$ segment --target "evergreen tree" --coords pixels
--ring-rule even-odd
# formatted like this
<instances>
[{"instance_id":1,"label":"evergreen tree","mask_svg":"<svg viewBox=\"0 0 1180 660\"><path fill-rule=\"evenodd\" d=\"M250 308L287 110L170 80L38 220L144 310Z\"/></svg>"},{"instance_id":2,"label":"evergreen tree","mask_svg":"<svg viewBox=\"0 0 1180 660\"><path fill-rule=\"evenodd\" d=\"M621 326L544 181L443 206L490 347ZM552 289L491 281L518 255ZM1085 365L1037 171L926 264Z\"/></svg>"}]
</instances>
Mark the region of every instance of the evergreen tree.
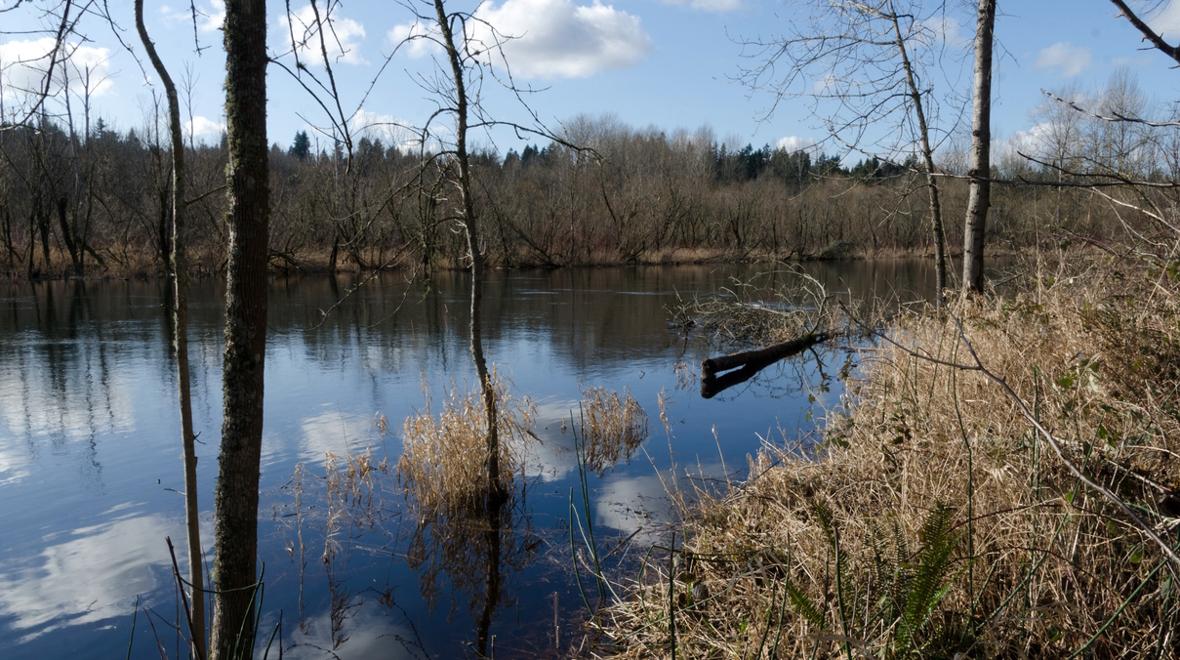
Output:
<instances>
[{"instance_id":1,"label":"evergreen tree","mask_svg":"<svg viewBox=\"0 0 1180 660\"><path fill-rule=\"evenodd\" d=\"M302 161L306 159L310 153L310 141L306 132L301 130L296 133L288 153L292 156Z\"/></svg>"}]
</instances>

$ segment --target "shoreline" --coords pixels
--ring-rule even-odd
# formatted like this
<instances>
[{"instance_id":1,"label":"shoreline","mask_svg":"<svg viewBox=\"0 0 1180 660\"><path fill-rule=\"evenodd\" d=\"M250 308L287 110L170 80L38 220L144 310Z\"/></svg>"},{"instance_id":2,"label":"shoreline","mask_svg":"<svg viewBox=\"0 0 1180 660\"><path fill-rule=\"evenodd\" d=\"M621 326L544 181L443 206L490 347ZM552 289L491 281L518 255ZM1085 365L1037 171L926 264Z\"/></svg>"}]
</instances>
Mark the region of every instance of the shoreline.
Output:
<instances>
[{"instance_id":1,"label":"shoreline","mask_svg":"<svg viewBox=\"0 0 1180 660\"><path fill-rule=\"evenodd\" d=\"M1151 272L1111 262L1061 265L1067 270L1024 275L1021 288L1005 295L969 297L948 302L949 315L914 309L891 322L889 333L906 341L877 347L863 375L848 381L846 408L819 427L820 453L800 456L781 442L768 443L750 462L751 480L680 509L677 549L660 548L618 587L623 598L586 622L601 657L740 656L754 639L785 657L831 657L853 653L890 657L1032 657L1086 650L1098 657L1150 651L1158 641L1158 624L1180 616L1176 601L1151 596L1168 587L1168 555L1107 496L1112 494L1150 521L1169 521L1157 489L1180 493L1171 457L1180 449L1180 416L1166 412L1178 403L1174 382L1180 375L1180 303L1173 287L1159 300ZM1108 495L1079 481L1073 470L1083 469ZM1029 415L1052 431L1038 432Z\"/></svg>"},{"instance_id":2,"label":"shoreline","mask_svg":"<svg viewBox=\"0 0 1180 660\"><path fill-rule=\"evenodd\" d=\"M736 265L762 263L791 264L857 262L897 262L933 260L933 251L928 249L884 250L850 249L816 254L776 253L761 251L738 251L719 249L677 248L648 253L632 259L601 258L558 264L524 260L488 264L488 272L546 271L600 268L723 265ZM109 269L99 272L90 272L80 276L61 270L48 275L29 277L27 273L16 271L4 272L0 277L10 283L38 283L60 281L80 281L84 282L164 280L168 274L158 269L135 268L125 272ZM367 275L375 273L394 273L412 271L422 268L420 264L398 262L379 268L359 268L353 263L343 264L332 272L325 263L309 261L296 267L282 265L282 261L273 258L268 272L272 278L305 275ZM997 248L989 252L990 258L1007 259L1034 252L1034 247L1013 249ZM468 268L441 261L432 265L428 272L463 272ZM224 277L221 269L195 268L190 271L191 278ZM947 253L948 267L961 259L961 250Z\"/></svg>"}]
</instances>

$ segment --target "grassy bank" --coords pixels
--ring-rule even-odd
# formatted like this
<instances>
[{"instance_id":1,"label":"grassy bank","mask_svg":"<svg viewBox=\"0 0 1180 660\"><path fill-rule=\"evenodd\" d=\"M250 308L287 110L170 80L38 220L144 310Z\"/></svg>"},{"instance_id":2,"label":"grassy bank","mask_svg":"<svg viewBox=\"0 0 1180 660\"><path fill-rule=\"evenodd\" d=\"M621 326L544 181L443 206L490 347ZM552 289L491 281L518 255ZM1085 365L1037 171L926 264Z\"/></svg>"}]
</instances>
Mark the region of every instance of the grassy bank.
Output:
<instances>
[{"instance_id":1,"label":"grassy bank","mask_svg":"<svg viewBox=\"0 0 1180 660\"><path fill-rule=\"evenodd\" d=\"M1179 610L1176 589L1176 489L1180 480L1180 288L1174 273L1106 264L1027 278L1012 295L954 302L944 316L925 309L895 318L882 339L863 351L864 374L850 384L846 412L828 417L820 460L768 447L750 462L750 481L720 497L708 498L688 509L671 558L666 548L654 553L621 601L593 619L600 655L627 657L902 657L1095 656L1174 657Z\"/></svg>"}]
</instances>

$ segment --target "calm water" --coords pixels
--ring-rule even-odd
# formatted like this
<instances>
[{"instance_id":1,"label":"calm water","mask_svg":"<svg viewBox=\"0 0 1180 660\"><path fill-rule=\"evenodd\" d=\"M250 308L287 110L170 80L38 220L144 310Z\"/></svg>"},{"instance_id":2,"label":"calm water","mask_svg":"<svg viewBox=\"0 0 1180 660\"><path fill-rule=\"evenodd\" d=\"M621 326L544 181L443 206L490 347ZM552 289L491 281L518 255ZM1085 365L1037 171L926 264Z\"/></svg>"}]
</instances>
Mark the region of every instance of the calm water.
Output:
<instances>
[{"instance_id":1,"label":"calm water","mask_svg":"<svg viewBox=\"0 0 1180 660\"><path fill-rule=\"evenodd\" d=\"M605 268L491 276L485 294L485 350L512 394L534 400L536 441L523 448L524 475L494 554L470 525L416 537L416 517L393 472L377 474L361 501L328 497L330 458L371 454L394 465L401 452L402 419L476 385L467 342L467 279L450 273L410 287L392 274L356 292L323 321L320 314L351 287L350 278L277 279L272 284L259 536L265 578L260 637L275 636L287 657L458 657L474 655L474 642L484 625L499 656L549 655L572 640L585 603L575 581L569 536L571 491L581 492L569 418L587 386L630 391L648 413L650 438L635 452L587 480L588 518L605 555L610 568L642 554L671 516L662 485L694 475L701 484L745 477L745 458L764 438L803 437L838 391L821 392L814 357L774 366L748 382L707 401L699 397L696 369L709 347L667 328L668 308L680 296L709 295L750 270L717 267ZM124 657L159 657L156 640L170 657L183 657L175 632L179 606L164 538L184 542L182 483L174 378L159 282L57 283L0 287L0 658ZM221 290L211 279L193 285L190 338L205 545L209 546L220 410ZM932 279L923 264L855 264L814 266L821 280L860 293L895 289L917 297ZM656 400L665 393L671 436L660 423ZM838 369L844 357L822 352L829 374ZM592 580L583 572L587 601L598 600Z\"/></svg>"}]
</instances>

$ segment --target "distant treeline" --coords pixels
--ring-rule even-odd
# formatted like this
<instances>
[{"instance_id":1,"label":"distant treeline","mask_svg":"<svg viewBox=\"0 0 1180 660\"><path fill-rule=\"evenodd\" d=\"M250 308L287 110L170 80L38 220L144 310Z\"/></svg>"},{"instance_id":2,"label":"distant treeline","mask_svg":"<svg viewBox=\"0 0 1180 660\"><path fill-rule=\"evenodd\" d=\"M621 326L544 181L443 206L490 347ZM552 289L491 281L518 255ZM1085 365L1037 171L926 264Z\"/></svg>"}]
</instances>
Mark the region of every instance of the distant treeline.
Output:
<instances>
[{"instance_id":1,"label":"distant treeline","mask_svg":"<svg viewBox=\"0 0 1180 660\"><path fill-rule=\"evenodd\" d=\"M694 133L631 129L609 119L577 119L566 126L565 142L498 153L484 151L474 159L478 212L483 225L483 248L492 264L508 267L753 258L802 258L920 253L930 250L925 193L911 160L895 163L869 156L848 167L848 159L815 151L719 144L706 129ZM85 129L70 132L53 123L0 129L0 266L13 275L42 276L156 273L165 270L170 237L169 162L165 139L154 131L115 133L100 120ZM271 256L275 268L301 270L388 268L397 266L454 267L466 250L446 200L449 184L441 171L446 159L365 136L318 153L301 132L287 149L271 148ZM1018 248L1042 241L1100 240L1120 226L1109 205L1095 203L1088 190L1045 184L1068 183L1060 168L1008 158L992 174L1013 184L995 187L989 246ZM225 146L194 143L188 148L189 244L193 267L208 273L222 268L225 250ZM952 155L945 166L943 204L951 250L962 241L957 219L963 217L966 189Z\"/></svg>"}]
</instances>

